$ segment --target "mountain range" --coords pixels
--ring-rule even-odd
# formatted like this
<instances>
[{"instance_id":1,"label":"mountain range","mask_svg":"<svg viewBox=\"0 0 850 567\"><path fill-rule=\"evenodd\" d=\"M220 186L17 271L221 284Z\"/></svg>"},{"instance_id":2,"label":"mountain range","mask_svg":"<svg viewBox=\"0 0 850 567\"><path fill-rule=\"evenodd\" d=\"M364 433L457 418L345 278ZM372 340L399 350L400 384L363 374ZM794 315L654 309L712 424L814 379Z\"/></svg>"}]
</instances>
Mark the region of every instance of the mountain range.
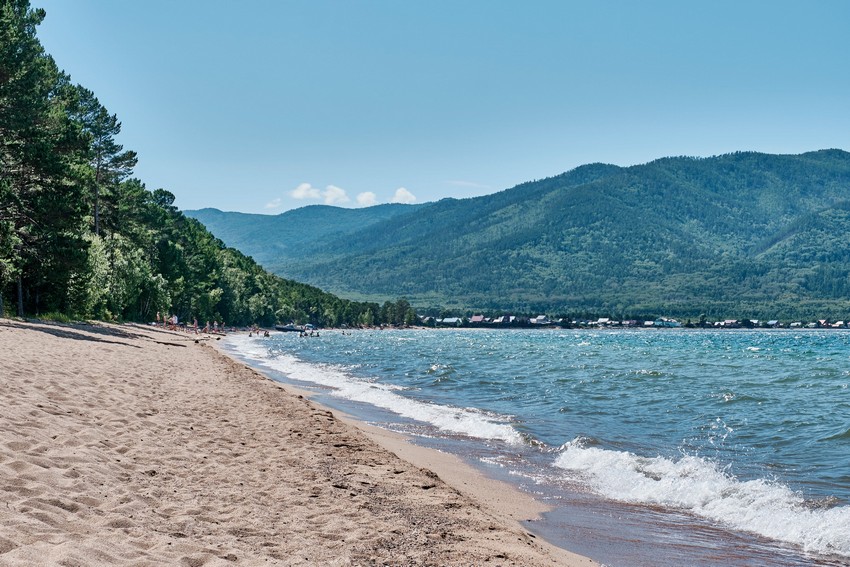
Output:
<instances>
[{"instance_id":1,"label":"mountain range","mask_svg":"<svg viewBox=\"0 0 850 567\"><path fill-rule=\"evenodd\" d=\"M378 301L406 297L414 306L500 312L583 314L624 318L663 315L685 317L814 318L850 319L850 153L833 149L788 156L742 152L707 158L669 157L630 167L592 163L550 178L528 182L494 194L467 199L449 199L417 205L382 205L359 209L312 205L277 215L257 215L206 209L187 211L224 242L250 256L272 272L352 299Z\"/></svg>"}]
</instances>

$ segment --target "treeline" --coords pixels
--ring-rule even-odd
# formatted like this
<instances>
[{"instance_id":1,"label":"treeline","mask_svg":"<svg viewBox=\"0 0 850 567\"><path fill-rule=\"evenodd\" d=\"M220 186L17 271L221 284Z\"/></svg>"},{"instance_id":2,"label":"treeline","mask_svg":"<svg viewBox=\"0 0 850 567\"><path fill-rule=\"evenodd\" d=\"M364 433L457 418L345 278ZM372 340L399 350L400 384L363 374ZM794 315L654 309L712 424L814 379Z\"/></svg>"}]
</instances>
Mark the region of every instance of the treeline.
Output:
<instances>
[{"instance_id":1,"label":"treeline","mask_svg":"<svg viewBox=\"0 0 850 567\"><path fill-rule=\"evenodd\" d=\"M403 323L412 311L405 300L383 304L346 301L329 293L267 273L249 257L226 246L197 221L185 216L173 206L174 196L163 188L150 192L140 180L131 177L138 157L115 141L122 128L116 114L110 114L91 91L73 83L44 50L35 33L45 14L44 10L31 8L28 0L3 0L0 4L0 316L11 313L34 316L52 315L81 319L152 321L158 312L178 315L182 320L223 321L230 325L260 324L268 327L278 322L311 323L322 326Z\"/></svg>"}]
</instances>

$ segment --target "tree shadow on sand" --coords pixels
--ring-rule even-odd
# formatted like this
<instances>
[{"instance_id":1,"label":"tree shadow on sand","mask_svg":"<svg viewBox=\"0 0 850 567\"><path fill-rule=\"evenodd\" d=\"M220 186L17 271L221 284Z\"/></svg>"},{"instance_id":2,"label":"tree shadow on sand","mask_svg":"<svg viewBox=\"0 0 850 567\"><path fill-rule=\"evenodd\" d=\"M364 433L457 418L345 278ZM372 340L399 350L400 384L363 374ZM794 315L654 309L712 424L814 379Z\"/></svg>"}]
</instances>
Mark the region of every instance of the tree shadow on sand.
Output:
<instances>
[{"instance_id":1,"label":"tree shadow on sand","mask_svg":"<svg viewBox=\"0 0 850 567\"><path fill-rule=\"evenodd\" d=\"M100 336L130 339L149 339L149 337L134 333L130 333L120 329L84 323L61 323L42 321L21 322L12 320L1 320L0 328L5 327L9 328L42 332L60 338L115 344L137 348L142 347L124 342L105 339Z\"/></svg>"}]
</instances>

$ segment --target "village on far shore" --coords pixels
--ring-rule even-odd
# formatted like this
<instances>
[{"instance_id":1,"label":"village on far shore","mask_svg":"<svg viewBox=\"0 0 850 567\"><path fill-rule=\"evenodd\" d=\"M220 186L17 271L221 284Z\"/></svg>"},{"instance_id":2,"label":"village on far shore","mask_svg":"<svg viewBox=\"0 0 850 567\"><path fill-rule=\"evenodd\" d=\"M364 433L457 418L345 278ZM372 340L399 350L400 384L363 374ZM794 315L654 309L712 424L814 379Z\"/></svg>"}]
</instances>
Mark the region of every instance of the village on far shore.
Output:
<instances>
[{"instance_id":1,"label":"village on far shore","mask_svg":"<svg viewBox=\"0 0 850 567\"><path fill-rule=\"evenodd\" d=\"M483 315L474 315L470 317L455 317L437 318L429 316L419 316L420 325L427 327L500 328L687 328L720 329L850 329L850 321L832 321L828 320L783 322L778 320L736 319L728 319L720 321L709 321L703 318L695 322L689 319L683 323L677 319L662 317L650 320L615 320L610 318L584 319L572 319L564 318L552 319L544 315L528 317L505 315L498 317L487 317Z\"/></svg>"},{"instance_id":2,"label":"village on far shore","mask_svg":"<svg viewBox=\"0 0 850 567\"><path fill-rule=\"evenodd\" d=\"M677 328L710 330L715 329L746 329L831 330L850 329L850 321L822 319L815 321L799 321L785 322L777 320L737 319L727 319L720 321L710 321L702 318L695 322L687 318L684 323L674 318L662 317L649 320L628 319L620 320L604 317L593 319L550 318L544 314L533 317L506 315L495 317L480 315L441 318L416 314L414 319L401 324L352 325L343 324L336 328L343 330L364 329L419 328L450 328L507 330L514 329L673 329ZM225 335L227 331L245 331L259 335L263 330L268 337L268 330L258 325L225 327L223 323L212 328L209 323L203 328L184 322L177 323L170 320L152 322L148 325L183 331L192 331L196 334L216 334ZM303 335L314 336L321 329L335 328L311 324L300 324L292 322L285 325L280 324L274 325L274 330L298 332Z\"/></svg>"}]
</instances>

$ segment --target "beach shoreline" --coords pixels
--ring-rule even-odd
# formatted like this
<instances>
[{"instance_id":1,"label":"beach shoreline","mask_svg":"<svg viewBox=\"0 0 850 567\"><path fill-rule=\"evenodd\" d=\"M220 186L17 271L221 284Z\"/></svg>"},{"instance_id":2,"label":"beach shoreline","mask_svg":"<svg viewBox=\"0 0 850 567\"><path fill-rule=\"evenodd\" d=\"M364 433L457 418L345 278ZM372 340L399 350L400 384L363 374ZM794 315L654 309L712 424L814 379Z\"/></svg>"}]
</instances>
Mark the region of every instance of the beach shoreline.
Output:
<instances>
[{"instance_id":1,"label":"beach shoreline","mask_svg":"<svg viewBox=\"0 0 850 567\"><path fill-rule=\"evenodd\" d=\"M320 565L594 565L592 561L548 544L519 524L546 510L529 496L483 476L456 457L409 443L402 436L368 426L328 409L209 346L216 338L139 325L65 324L0 320L0 348L5 354L0 412L0 477L8 506L0 508L0 565L64 564L140 565L161 564L218 565L245 564Z\"/></svg>"}]
</instances>

